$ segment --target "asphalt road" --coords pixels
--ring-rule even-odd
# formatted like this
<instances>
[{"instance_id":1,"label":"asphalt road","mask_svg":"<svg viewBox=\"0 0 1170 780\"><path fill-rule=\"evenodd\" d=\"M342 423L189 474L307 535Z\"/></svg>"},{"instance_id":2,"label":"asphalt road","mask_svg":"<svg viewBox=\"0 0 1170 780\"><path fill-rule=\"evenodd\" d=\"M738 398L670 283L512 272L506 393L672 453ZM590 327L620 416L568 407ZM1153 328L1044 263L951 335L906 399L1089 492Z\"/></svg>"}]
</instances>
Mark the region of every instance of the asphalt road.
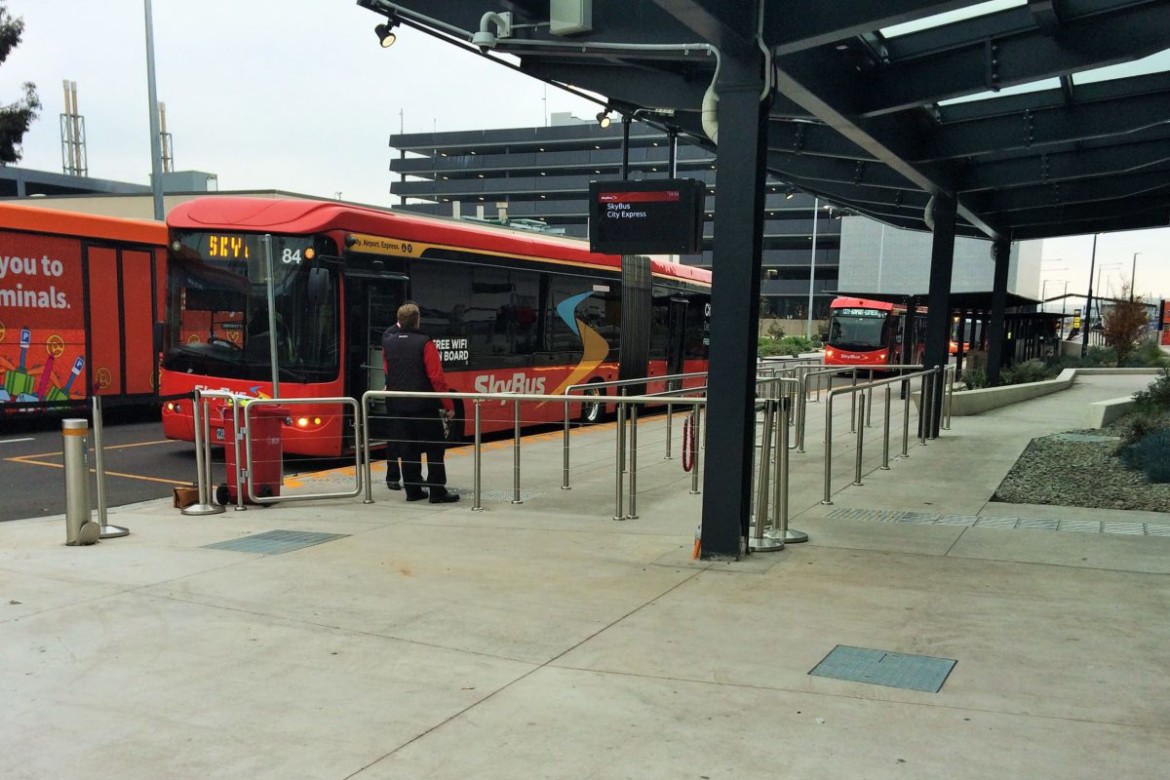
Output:
<instances>
[{"instance_id":1,"label":"asphalt road","mask_svg":"<svg viewBox=\"0 0 1170 780\"><path fill-rule=\"evenodd\" d=\"M104 424L102 431L106 503L108 508L147 500L171 497L174 485L193 485L196 475L195 455L192 443L170 441L163 437L156 412L146 412L127 420ZM65 514L66 501L61 424L59 419L30 424L6 425L0 436L0 486L4 499L0 504L0 521ZM92 429L88 438L90 468L94 466L94 437ZM97 508L95 477L90 473L91 504Z\"/></svg>"}]
</instances>

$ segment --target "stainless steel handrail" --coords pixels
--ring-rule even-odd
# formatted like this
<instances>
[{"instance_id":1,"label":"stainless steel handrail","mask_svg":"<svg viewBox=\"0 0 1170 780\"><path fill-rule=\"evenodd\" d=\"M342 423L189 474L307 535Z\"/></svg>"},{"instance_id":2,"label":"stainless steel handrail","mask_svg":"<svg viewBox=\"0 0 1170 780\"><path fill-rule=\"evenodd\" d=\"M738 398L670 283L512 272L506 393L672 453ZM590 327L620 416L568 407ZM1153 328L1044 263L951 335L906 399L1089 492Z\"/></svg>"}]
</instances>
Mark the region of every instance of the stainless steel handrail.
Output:
<instances>
[{"instance_id":1,"label":"stainless steel handrail","mask_svg":"<svg viewBox=\"0 0 1170 780\"><path fill-rule=\"evenodd\" d=\"M866 403L866 393L871 393L874 388L905 382L921 377L924 402L920 410L920 430L925 428L921 421L930 419L926 401L928 382L940 374L939 367L928 369L854 386L834 388L827 392L825 430L824 492L821 504L833 504L831 496L832 430L833 400L836 396L848 394L854 396L851 400L851 407ZM855 429L857 433L857 454L855 458L855 474L854 485L861 485L861 456L863 448L864 425L858 425ZM907 393L907 419L908 413L909 392ZM885 428L888 436L888 424Z\"/></svg>"}]
</instances>

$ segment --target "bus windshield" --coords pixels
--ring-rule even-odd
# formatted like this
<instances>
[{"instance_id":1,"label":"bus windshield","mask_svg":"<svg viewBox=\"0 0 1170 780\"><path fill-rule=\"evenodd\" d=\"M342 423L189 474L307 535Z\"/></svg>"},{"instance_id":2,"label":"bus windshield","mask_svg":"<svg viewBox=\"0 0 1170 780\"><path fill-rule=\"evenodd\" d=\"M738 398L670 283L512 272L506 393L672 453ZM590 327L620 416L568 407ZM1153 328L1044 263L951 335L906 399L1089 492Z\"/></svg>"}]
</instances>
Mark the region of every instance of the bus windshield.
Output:
<instances>
[{"instance_id":1,"label":"bus windshield","mask_svg":"<svg viewBox=\"0 0 1170 780\"><path fill-rule=\"evenodd\" d=\"M828 343L837 347L856 350L878 348L884 345L884 327L887 320L885 312L874 310L866 314L852 314L834 313L831 318Z\"/></svg>"},{"instance_id":2,"label":"bus windshield","mask_svg":"<svg viewBox=\"0 0 1170 780\"><path fill-rule=\"evenodd\" d=\"M168 276L168 318L165 334L163 368L181 372L260 381L272 378L272 366L267 263L261 235L194 232L175 232L172 243ZM272 236L272 280L276 330L276 356L281 378L292 381L319 382L334 379L338 373L336 272L317 263L312 250L312 238L297 236Z\"/></svg>"}]
</instances>

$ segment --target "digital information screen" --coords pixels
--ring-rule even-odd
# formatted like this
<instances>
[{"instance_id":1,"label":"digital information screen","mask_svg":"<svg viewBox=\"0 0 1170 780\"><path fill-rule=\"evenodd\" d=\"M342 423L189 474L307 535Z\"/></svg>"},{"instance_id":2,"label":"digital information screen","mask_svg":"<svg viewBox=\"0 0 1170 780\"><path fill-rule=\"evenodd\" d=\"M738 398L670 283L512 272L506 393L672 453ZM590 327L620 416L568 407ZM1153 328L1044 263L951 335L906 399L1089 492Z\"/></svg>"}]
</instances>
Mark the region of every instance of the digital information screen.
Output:
<instances>
[{"instance_id":1,"label":"digital information screen","mask_svg":"<svg viewBox=\"0 0 1170 780\"><path fill-rule=\"evenodd\" d=\"M689 179L591 182L589 229L591 251L613 254L663 253L670 254L691 254L701 251L702 228L704 220L705 188L703 182Z\"/></svg>"}]
</instances>

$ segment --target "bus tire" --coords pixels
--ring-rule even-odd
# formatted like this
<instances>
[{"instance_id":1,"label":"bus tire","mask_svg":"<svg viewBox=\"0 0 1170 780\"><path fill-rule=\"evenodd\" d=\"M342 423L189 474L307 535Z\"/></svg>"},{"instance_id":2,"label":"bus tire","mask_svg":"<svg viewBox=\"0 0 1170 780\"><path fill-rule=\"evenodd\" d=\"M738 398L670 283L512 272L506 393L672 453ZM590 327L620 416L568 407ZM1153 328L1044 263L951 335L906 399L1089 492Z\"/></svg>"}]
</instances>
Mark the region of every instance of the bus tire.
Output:
<instances>
[{"instance_id":1,"label":"bus tire","mask_svg":"<svg viewBox=\"0 0 1170 780\"><path fill-rule=\"evenodd\" d=\"M605 405L601 400L589 401L583 400L581 404L580 417L580 421L585 424L594 424L603 420L605 413ZM589 387L583 390L583 395L594 398L602 398L606 395L603 388Z\"/></svg>"}]
</instances>

